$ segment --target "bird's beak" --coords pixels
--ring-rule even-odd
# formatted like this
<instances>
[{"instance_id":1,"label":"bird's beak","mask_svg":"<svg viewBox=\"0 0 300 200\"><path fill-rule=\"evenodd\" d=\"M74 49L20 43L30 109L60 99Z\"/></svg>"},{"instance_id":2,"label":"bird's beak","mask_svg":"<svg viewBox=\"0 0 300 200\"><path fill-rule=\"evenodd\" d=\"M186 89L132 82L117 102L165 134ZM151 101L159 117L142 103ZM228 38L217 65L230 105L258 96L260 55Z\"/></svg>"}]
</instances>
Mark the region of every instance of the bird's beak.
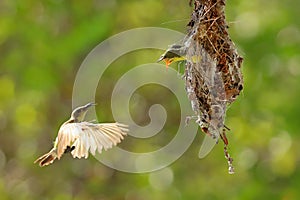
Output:
<instances>
[{"instance_id":1,"label":"bird's beak","mask_svg":"<svg viewBox=\"0 0 300 200\"><path fill-rule=\"evenodd\" d=\"M164 56L162 56L156 61L157 63L163 60L164 58Z\"/></svg>"},{"instance_id":2,"label":"bird's beak","mask_svg":"<svg viewBox=\"0 0 300 200\"><path fill-rule=\"evenodd\" d=\"M165 59L166 67L167 69L172 62L173 62L172 59Z\"/></svg>"},{"instance_id":3,"label":"bird's beak","mask_svg":"<svg viewBox=\"0 0 300 200\"><path fill-rule=\"evenodd\" d=\"M98 104L91 102L87 104L86 107L96 106Z\"/></svg>"}]
</instances>

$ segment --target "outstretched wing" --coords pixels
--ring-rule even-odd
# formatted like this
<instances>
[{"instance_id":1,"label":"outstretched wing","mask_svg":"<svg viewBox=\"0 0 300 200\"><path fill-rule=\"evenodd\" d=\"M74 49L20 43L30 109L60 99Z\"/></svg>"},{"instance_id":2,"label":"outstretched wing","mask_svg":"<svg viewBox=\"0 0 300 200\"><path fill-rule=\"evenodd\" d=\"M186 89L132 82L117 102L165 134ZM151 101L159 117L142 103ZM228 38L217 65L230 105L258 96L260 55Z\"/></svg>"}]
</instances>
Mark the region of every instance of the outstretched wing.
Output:
<instances>
[{"instance_id":1,"label":"outstretched wing","mask_svg":"<svg viewBox=\"0 0 300 200\"><path fill-rule=\"evenodd\" d=\"M128 126L120 123L105 123L95 124L87 122L83 122L79 123L69 123L62 125L60 129L58 134L56 144L57 150L57 154L58 160L68 147L74 147L74 149L71 153L73 157L82 158L82 157L87 158L90 151L94 156L97 150L100 154L103 148L106 150L116 145L121 142L125 135L127 135L128 130Z\"/></svg>"}]
</instances>

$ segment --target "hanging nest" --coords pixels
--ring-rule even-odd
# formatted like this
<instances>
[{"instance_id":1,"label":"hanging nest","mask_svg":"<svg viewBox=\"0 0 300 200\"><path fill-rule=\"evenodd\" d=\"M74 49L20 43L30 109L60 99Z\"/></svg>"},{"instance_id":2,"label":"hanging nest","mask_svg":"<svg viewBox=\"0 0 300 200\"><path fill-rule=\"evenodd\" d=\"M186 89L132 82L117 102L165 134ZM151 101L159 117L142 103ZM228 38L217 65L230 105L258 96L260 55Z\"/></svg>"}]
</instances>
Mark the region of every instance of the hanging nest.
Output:
<instances>
[{"instance_id":1,"label":"hanging nest","mask_svg":"<svg viewBox=\"0 0 300 200\"><path fill-rule=\"evenodd\" d=\"M225 6L225 0L194 0L194 9L188 27L188 32L184 42L186 49L186 56L187 60L184 77L186 82L186 90L193 109L196 114L197 121L203 132L216 139L221 138L224 143L224 148L225 156L228 161L229 167L229 173L234 173L234 169L232 165L233 160L230 156L227 149L228 143L226 135L226 130L230 130L224 124L226 114L227 106L236 100L243 88L243 78L241 70L241 66L243 59L237 52L237 50L228 33L228 26L225 20L225 16L224 12Z\"/></svg>"}]
</instances>

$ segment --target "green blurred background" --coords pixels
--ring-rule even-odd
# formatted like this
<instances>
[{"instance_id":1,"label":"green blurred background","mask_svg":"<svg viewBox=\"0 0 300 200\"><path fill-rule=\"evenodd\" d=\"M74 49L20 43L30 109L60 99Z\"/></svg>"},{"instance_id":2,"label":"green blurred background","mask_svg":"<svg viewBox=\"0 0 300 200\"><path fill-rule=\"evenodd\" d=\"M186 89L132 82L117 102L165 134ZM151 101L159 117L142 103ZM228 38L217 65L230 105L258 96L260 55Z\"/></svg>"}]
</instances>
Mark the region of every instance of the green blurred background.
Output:
<instances>
[{"instance_id":1,"label":"green blurred background","mask_svg":"<svg viewBox=\"0 0 300 200\"><path fill-rule=\"evenodd\" d=\"M230 28L230 34L245 59L243 70L245 81L245 90L235 103L231 105L227 113L226 123L231 129L229 136L230 152L234 159L236 174L229 176L221 142L206 158L200 160L197 156L204 135L200 131L190 147L181 158L167 168L153 173L141 174L130 174L116 171L101 164L91 156L88 160L73 159L68 154L50 167L41 168L32 163L36 158L51 148L51 144L61 123L70 116L72 101L72 88L76 73L85 56L99 43L109 37L124 30L148 26L163 27L185 32L192 8L188 6L188 0L114 0L74 1L52 0L41 1L27 0L1 0L0 5L0 174L0 199L124 199L128 200L163 199L300 199L300 140L299 136L300 92L300 22L299 1L286 0L258 1L235 0L227 1L226 13ZM169 118L165 130L168 134L152 141L151 145L144 146L145 142L127 137L121 147L145 151L154 149L170 141L177 129L178 119L171 116L177 116L180 109L175 97L166 89L157 86L153 87L145 86L136 91L145 99L144 109L131 111L133 115L147 117L135 119L141 124L148 124L147 108L157 101L157 96L164 96L158 100L167 110ZM99 121L109 121L113 120L110 108L110 93L117 78L136 65L155 61L163 51L157 50L138 52L134 55L124 56L112 64L107 72L103 81L108 86L96 96L96 101L101 103L97 112Z\"/></svg>"}]
</instances>

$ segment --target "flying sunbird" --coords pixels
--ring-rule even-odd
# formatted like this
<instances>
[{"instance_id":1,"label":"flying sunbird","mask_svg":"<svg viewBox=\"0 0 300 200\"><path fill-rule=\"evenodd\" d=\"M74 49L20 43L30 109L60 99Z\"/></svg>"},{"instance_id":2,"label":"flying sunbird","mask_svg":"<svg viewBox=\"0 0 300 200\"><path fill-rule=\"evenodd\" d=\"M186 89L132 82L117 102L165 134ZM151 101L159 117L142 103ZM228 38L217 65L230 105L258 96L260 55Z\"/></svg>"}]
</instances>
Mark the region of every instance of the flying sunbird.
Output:
<instances>
[{"instance_id":1,"label":"flying sunbird","mask_svg":"<svg viewBox=\"0 0 300 200\"><path fill-rule=\"evenodd\" d=\"M89 107L97 105L94 103L89 103L85 105L74 109L69 120L62 124L59 130L56 138L54 143L54 147L47 153L38 158L34 163L39 163L40 167L46 166L53 163L55 159L60 159L64 153L71 153L74 158L87 158L90 153L95 156L96 150L101 154L103 147L105 151L106 150L111 148L121 142L121 141L127 134L128 130L128 126L120 123L93 123L84 121L85 116L89 108Z\"/></svg>"}]
</instances>

